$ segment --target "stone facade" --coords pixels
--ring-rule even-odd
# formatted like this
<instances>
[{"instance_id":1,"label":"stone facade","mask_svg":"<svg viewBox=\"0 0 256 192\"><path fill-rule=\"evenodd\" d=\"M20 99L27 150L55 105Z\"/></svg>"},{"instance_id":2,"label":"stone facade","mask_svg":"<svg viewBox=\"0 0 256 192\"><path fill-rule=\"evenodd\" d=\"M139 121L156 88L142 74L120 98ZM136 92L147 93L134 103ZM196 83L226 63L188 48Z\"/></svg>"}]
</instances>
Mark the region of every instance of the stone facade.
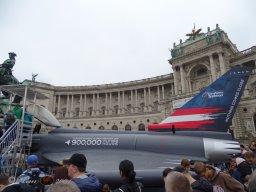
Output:
<instances>
[{"instance_id":1,"label":"stone facade","mask_svg":"<svg viewBox=\"0 0 256 192\"><path fill-rule=\"evenodd\" d=\"M89 129L96 129L138 131L147 131L147 123L159 123L164 119L173 111L175 102L191 97L215 80L232 67L238 65L244 65L256 68L256 46L240 52L230 40L225 32L216 25L216 29L212 30L208 29L207 33L201 33L191 37L184 42L180 41L178 45L174 44L172 49L170 50L172 57L169 62L173 70L173 73L152 78L120 83L90 86L72 86L62 87L36 82L37 91L38 90L50 98L40 102L53 113L64 127L71 127ZM240 140L247 140L254 136L256 124L256 70L254 69L245 90L233 119L233 123L231 127L234 131L236 138Z\"/></svg>"}]
</instances>

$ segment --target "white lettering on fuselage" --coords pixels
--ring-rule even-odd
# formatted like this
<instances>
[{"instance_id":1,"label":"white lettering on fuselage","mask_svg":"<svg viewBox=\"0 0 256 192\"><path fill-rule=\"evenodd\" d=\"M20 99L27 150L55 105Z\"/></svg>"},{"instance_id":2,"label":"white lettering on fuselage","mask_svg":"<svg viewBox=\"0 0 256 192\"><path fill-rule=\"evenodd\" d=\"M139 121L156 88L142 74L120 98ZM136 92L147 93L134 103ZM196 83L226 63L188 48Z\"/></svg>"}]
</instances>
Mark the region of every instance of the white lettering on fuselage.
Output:
<instances>
[{"instance_id":1,"label":"white lettering on fuselage","mask_svg":"<svg viewBox=\"0 0 256 192\"><path fill-rule=\"evenodd\" d=\"M65 142L67 145L76 146L118 146L119 139L117 138L75 138L71 139Z\"/></svg>"}]
</instances>

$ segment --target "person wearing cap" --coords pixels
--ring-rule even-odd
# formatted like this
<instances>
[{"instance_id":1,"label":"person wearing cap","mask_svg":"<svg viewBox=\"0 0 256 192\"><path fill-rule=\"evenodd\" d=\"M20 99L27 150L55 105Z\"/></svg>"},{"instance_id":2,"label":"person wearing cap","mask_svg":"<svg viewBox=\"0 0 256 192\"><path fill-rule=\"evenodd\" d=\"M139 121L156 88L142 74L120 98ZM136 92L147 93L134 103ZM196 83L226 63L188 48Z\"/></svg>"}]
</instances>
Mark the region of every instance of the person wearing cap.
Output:
<instances>
[{"instance_id":1,"label":"person wearing cap","mask_svg":"<svg viewBox=\"0 0 256 192\"><path fill-rule=\"evenodd\" d=\"M3 69L4 67L4 74L2 75L12 75L12 69L15 64L16 61L15 58L17 55L13 52L9 52L9 59L5 60L3 64L2 65Z\"/></svg>"},{"instance_id":2,"label":"person wearing cap","mask_svg":"<svg viewBox=\"0 0 256 192\"><path fill-rule=\"evenodd\" d=\"M76 153L72 155L70 159L68 159L68 175L71 179L72 181L76 183L76 184L82 192L100 192L102 187L100 182L96 176L94 174L86 172L87 160L85 156L82 154Z\"/></svg>"},{"instance_id":3,"label":"person wearing cap","mask_svg":"<svg viewBox=\"0 0 256 192\"><path fill-rule=\"evenodd\" d=\"M46 176L46 174L38 168L37 169L38 162L39 164L38 158L37 156L32 154L33 155L29 155L26 161L27 165L27 169L17 178L17 183L27 183L29 181L30 177L30 175L34 173L38 173L38 176L41 178L45 176Z\"/></svg>"}]
</instances>

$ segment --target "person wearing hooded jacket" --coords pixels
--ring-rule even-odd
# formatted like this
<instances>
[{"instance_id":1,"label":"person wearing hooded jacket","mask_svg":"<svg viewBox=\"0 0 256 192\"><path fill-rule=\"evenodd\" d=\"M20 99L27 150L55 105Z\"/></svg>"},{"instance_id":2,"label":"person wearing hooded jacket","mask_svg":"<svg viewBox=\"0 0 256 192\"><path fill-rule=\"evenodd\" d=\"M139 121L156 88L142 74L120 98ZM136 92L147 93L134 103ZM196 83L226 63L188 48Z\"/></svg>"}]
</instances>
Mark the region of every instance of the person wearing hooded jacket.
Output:
<instances>
[{"instance_id":1,"label":"person wearing hooded jacket","mask_svg":"<svg viewBox=\"0 0 256 192\"><path fill-rule=\"evenodd\" d=\"M113 192L142 192L142 184L136 182L135 179L136 173L134 170L134 166L132 162L128 160L124 160L120 162L119 166L119 170L121 178L124 180L124 184L120 187L114 190Z\"/></svg>"},{"instance_id":2,"label":"person wearing hooded jacket","mask_svg":"<svg viewBox=\"0 0 256 192\"><path fill-rule=\"evenodd\" d=\"M213 192L217 187L219 191L228 192L245 192L244 187L240 182L233 178L229 175L210 165L207 165L202 162L196 162L194 165L194 169L197 174L201 177L205 178L206 179L211 183L213 184Z\"/></svg>"},{"instance_id":3,"label":"person wearing hooded jacket","mask_svg":"<svg viewBox=\"0 0 256 192\"><path fill-rule=\"evenodd\" d=\"M67 159L68 165L68 175L74 183L78 186L81 191L82 192L101 192L101 188L102 188L101 184L97 177L92 173L88 173L86 172L87 160L85 156L83 154L75 153L75 155L74 153L68 161Z\"/></svg>"}]
</instances>

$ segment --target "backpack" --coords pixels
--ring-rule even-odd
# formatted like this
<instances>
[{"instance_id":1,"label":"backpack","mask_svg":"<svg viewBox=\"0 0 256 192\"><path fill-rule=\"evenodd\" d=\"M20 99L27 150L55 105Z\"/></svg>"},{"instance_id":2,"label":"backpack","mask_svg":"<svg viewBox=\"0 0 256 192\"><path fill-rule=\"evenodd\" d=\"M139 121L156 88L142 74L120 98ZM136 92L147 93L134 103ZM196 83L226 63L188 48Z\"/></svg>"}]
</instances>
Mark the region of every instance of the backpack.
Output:
<instances>
[{"instance_id":1,"label":"backpack","mask_svg":"<svg viewBox=\"0 0 256 192\"><path fill-rule=\"evenodd\" d=\"M39 176L41 172L40 170L33 170L32 173L27 172L27 173L24 174L28 176L29 176L29 180L27 182L26 180L25 186L22 187L32 188L31 187L36 191L34 192L44 192L44 186L41 182L41 177L39 177Z\"/></svg>"}]
</instances>

